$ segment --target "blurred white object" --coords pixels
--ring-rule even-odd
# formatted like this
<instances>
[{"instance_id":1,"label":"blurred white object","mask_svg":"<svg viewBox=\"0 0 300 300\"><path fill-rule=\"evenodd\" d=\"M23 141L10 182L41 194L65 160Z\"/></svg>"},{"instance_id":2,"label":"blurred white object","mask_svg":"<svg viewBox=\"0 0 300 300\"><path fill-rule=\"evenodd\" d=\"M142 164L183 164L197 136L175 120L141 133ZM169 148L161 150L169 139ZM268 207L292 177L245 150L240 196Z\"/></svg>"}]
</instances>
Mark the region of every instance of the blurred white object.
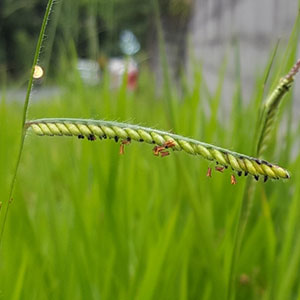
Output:
<instances>
[{"instance_id":1,"label":"blurred white object","mask_svg":"<svg viewBox=\"0 0 300 300\"><path fill-rule=\"evenodd\" d=\"M136 61L132 58L111 58L108 63L108 70L110 75L111 83L112 88L117 88L121 86L123 78L125 74L126 71L127 73L127 85L128 89L133 90L135 89L137 85L138 73L138 65Z\"/></svg>"},{"instance_id":2,"label":"blurred white object","mask_svg":"<svg viewBox=\"0 0 300 300\"><path fill-rule=\"evenodd\" d=\"M77 69L79 72L80 76L84 83L88 84L89 85L95 85L99 83L100 81L100 68L97 62L92 60L86 59L79 59L78 58Z\"/></svg>"},{"instance_id":3,"label":"blurred white object","mask_svg":"<svg viewBox=\"0 0 300 300\"><path fill-rule=\"evenodd\" d=\"M33 78L35 79L39 79L43 77L44 73L44 72L41 66L37 65L35 65L34 68Z\"/></svg>"},{"instance_id":4,"label":"blurred white object","mask_svg":"<svg viewBox=\"0 0 300 300\"><path fill-rule=\"evenodd\" d=\"M129 30L124 30L121 32L120 39L120 47L122 52L126 55L131 56L137 53L140 49L140 44L137 39L133 32Z\"/></svg>"}]
</instances>

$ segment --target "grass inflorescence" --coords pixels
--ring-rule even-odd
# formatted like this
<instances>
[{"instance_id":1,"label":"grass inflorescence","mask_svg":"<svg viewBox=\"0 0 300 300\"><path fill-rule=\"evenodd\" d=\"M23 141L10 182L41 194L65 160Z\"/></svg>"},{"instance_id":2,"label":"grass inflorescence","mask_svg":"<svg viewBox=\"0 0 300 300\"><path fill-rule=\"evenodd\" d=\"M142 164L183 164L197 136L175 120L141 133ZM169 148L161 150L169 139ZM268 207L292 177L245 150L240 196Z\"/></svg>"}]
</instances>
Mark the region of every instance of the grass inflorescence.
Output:
<instances>
[{"instance_id":1,"label":"grass inflorescence","mask_svg":"<svg viewBox=\"0 0 300 300\"><path fill-rule=\"evenodd\" d=\"M299 72L300 66L300 60L298 60L289 71L289 73L280 79L278 84L271 92L262 106L261 112L259 115L259 121L257 131L257 141L255 151L255 156L260 157L269 145L270 139L279 107L284 97L293 85L295 75ZM239 212L239 215L234 238L233 249L231 259L231 265L228 283L227 298L229 300L234 299L234 295L235 291L233 287L235 281L236 265L240 254L241 246L244 236L245 231L251 211L253 203L253 196L254 188L251 182L248 179L244 192ZM271 60L270 68L271 67L274 55ZM267 73L267 79L269 71ZM274 56L276 51L275 49Z\"/></svg>"},{"instance_id":2,"label":"grass inflorescence","mask_svg":"<svg viewBox=\"0 0 300 300\"><path fill-rule=\"evenodd\" d=\"M0 144L9 146L0 148L0 165L6 172L0 172L0 185L4 198L0 224L8 223L2 246L0 266L0 298L7 299L164 299L254 299L275 300L299 298L300 237L297 230L300 224L300 182L299 178L300 156L293 158L282 143L278 143L271 159L287 167L293 175L286 185L282 181L254 184L253 178L289 178L289 174L285 169L264 160L256 153L257 143L248 138L255 135L261 138L261 145L269 146L269 136L279 104L289 89L300 63L272 90L264 105L260 133L244 121L256 120L260 102L252 100L250 106L232 107L232 125L218 121L225 70L220 73L220 84L215 94L202 93L205 74L200 71L194 77L196 84L182 93L182 98L177 97L171 85L165 86L166 104L164 108L147 73L141 70L140 90L127 94L125 85L113 92L106 81L101 86L85 88L81 83L74 84L57 98L30 104L30 115L43 118L28 122L26 106L22 131L22 143L27 142L19 148L18 140L20 127L16 117L23 114L21 106L0 102ZM124 120L134 119L145 124L156 124L160 128L174 128L184 136L132 124L88 119L43 119L47 116L77 116ZM232 185L236 184L235 174L249 174L245 185L230 186L223 176L217 176L207 184L212 175L213 163L217 164L214 169L221 173L233 169L230 179ZM137 145L126 151L126 159L121 159L114 142L108 143L103 147L94 141L110 139L117 142L121 155L132 141ZM243 153L249 153L252 157L185 137L196 136L213 144L229 145ZM290 129L287 139L292 147L298 147L300 129ZM29 138L27 129L40 135L53 136L76 136L79 140L64 138ZM191 157L198 154L211 162L206 175L198 173L205 161ZM183 151L191 155L159 160L155 158L169 156L174 151ZM145 155L143 142L150 144L154 155ZM19 150L19 157L16 170L9 165ZM257 91L266 82L257 77ZM286 69L292 65L294 58L287 63L279 62ZM6 221L7 209L14 197L9 216ZM212 115L206 114L205 105L210 105ZM255 201L250 201L248 182ZM15 174L11 186L9 173ZM83 138L95 143L81 142ZM68 81L61 84L66 88Z\"/></svg>"},{"instance_id":3,"label":"grass inflorescence","mask_svg":"<svg viewBox=\"0 0 300 300\"><path fill-rule=\"evenodd\" d=\"M223 171L223 168L231 167L231 169L237 172L240 177L243 171L245 175L252 174L257 181L259 176L263 176L265 182L269 177L273 179L286 179L290 177L288 171L281 167L263 160L238 153L222 148L169 132L130 124L110 121L81 119L41 119L26 122L26 127L31 128L36 135L45 136L76 136L79 138L86 138L94 141L96 137L103 139L109 138L113 139L117 142L119 139L128 141L144 142L157 145L154 149L154 153L166 156L168 152L162 151L170 148L178 151L182 150L188 154L199 155L208 160L215 162L224 167L217 167L217 171ZM120 145L124 145L123 140Z\"/></svg>"},{"instance_id":4,"label":"grass inflorescence","mask_svg":"<svg viewBox=\"0 0 300 300\"><path fill-rule=\"evenodd\" d=\"M287 75L280 79L279 83L276 87L267 98L263 106L260 122L261 123L260 130L259 138L257 144L256 154L259 156L263 153L267 146L270 138L270 134L272 130L276 115L278 112L279 105L284 95L288 92L292 85L294 80L294 76L298 73L300 66L300 60L298 60Z\"/></svg>"}]
</instances>

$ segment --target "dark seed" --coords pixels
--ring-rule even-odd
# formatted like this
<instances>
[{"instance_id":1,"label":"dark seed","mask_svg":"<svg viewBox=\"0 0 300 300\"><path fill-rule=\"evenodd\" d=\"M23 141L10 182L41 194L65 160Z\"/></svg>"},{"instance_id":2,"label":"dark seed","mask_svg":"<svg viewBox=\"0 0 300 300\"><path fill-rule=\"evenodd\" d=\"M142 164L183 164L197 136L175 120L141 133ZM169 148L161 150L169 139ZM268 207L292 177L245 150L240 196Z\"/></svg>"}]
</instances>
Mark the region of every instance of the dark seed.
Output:
<instances>
[{"instance_id":1,"label":"dark seed","mask_svg":"<svg viewBox=\"0 0 300 300\"><path fill-rule=\"evenodd\" d=\"M104 139L107 139L107 137L105 133L103 136Z\"/></svg>"},{"instance_id":2,"label":"dark seed","mask_svg":"<svg viewBox=\"0 0 300 300\"><path fill-rule=\"evenodd\" d=\"M242 171L238 171L237 175L238 173L238 176L240 176L242 175Z\"/></svg>"},{"instance_id":3,"label":"dark seed","mask_svg":"<svg viewBox=\"0 0 300 300\"><path fill-rule=\"evenodd\" d=\"M88 140L93 141L96 139L94 135L90 134L88 137Z\"/></svg>"},{"instance_id":4,"label":"dark seed","mask_svg":"<svg viewBox=\"0 0 300 300\"><path fill-rule=\"evenodd\" d=\"M268 179L268 176L264 176L264 181L265 183Z\"/></svg>"},{"instance_id":5,"label":"dark seed","mask_svg":"<svg viewBox=\"0 0 300 300\"><path fill-rule=\"evenodd\" d=\"M223 167L225 167L226 170L228 167L227 165Z\"/></svg>"},{"instance_id":6,"label":"dark seed","mask_svg":"<svg viewBox=\"0 0 300 300\"><path fill-rule=\"evenodd\" d=\"M118 142L119 138L118 136L115 136L114 139L116 143Z\"/></svg>"},{"instance_id":7,"label":"dark seed","mask_svg":"<svg viewBox=\"0 0 300 300\"><path fill-rule=\"evenodd\" d=\"M143 139L139 139L140 142L144 142L144 140Z\"/></svg>"},{"instance_id":8,"label":"dark seed","mask_svg":"<svg viewBox=\"0 0 300 300\"><path fill-rule=\"evenodd\" d=\"M129 141L130 143L131 139L130 137L129 137L127 137L127 141Z\"/></svg>"},{"instance_id":9,"label":"dark seed","mask_svg":"<svg viewBox=\"0 0 300 300\"><path fill-rule=\"evenodd\" d=\"M78 134L78 139L84 139L84 136L80 134L79 136Z\"/></svg>"},{"instance_id":10,"label":"dark seed","mask_svg":"<svg viewBox=\"0 0 300 300\"><path fill-rule=\"evenodd\" d=\"M152 144L155 144L155 141L153 139Z\"/></svg>"},{"instance_id":11,"label":"dark seed","mask_svg":"<svg viewBox=\"0 0 300 300\"><path fill-rule=\"evenodd\" d=\"M259 180L259 176L258 175L254 175L255 180L258 181Z\"/></svg>"},{"instance_id":12,"label":"dark seed","mask_svg":"<svg viewBox=\"0 0 300 300\"><path fill-rule=\"evenodd\" d=\"M246 172L245 170L245 176L249 175L248 174L247 170Z\"/></svg>"},{"instance_id":13,"label":"dark seed","mask_svg":"<svg viewBox=\"0 0 300 300\"><path fill-rule=\"evenodd\" d=\"M283 85L282 88L283 89L286 91L290 90L289 89L289 86L287 85Z\"/></svg>"},{"instance_id":14,"label":"dark seed","mask_svg":"<svg viewBox=\"0 0 300 300\"><path fill-rule=\"evenodd\" d=\"M257 159L255 160L257 164L261 165L261 161Z\"/></svg>"}]
</instances>

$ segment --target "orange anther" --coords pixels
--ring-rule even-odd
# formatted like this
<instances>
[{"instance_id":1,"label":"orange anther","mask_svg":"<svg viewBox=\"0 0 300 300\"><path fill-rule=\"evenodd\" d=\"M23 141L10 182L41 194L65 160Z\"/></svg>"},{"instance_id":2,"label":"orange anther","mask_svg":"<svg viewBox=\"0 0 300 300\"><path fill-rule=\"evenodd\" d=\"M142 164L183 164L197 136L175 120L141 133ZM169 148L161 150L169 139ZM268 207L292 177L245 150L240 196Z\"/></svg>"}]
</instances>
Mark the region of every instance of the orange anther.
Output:
<instances>
[{"instance_id":1,"label":"orange anther","mask_svg":"<svg viewBox=\"0 0 300 300\"><path fill-rule=\"evenodd\" d=\"M164 157L169 155L170 153L167 151L161 151L160 153L161 157Z\"/></svg>"},{"instance_id":2,"label":"orange anther","mask_svg":"<svg viewBox=\"0 0 300 300\"><path fill-rule=\"evenodd\" d=\"M234 175L231 175L231 184L234 185L237 183L236 179Z\"/></svg>"},{"instance_id":3,"label":"orange anther","mask_svg":"<svg viewBox=\"0 0 300 300\"><path fill-rule=\"evenodd\" d=\"M167 141L162 145L166 148L172 148L176 146L175 142L171 140Z\"/></svg>"},{"instance_id":4,"label":"orange anther","mask_svg":"<svg viewBox=\"0 0 300 300\"><path fill-rule=\"evenodd\" d=\"M207 176L208 177L212 177L212 169L209 167L207 171L206 177Z\"/></svg>"},{"instance_id":5,"label":"orange anther","mask_svg":"<svg viewBox=\"0 0 300 300\"><path fill-rule=\"evenodd\" d=\"M165 147L161 146L156 146L153 148L153 152L155 156L158 156L161 151L165 150Z\"/></svg>"},{"instance_id":6,"label":"orange anther","mask_svg":"<svg viewBox=\"0 0 300 300\"><path fill-rule=\"evenodd\" d=\"M158 150L158 146L155 146L153 149L153 154L156 156L160 155L159 154Z\"/></svg>"},{"instance_id":7,"label":"orange anther","mask_svg":"<svg viewBox=\"0 0 300 300\"><path fill-rule=\"evenodd\" d=\"M122 140L120 145L120 149L119 153L122 155L126 152L124 151L125 149L125 145L127 145L131 143L131 141L129 140Z\"/></svg>"},{"instance_id":8,"label":"orange anther","mask_svg":"<svg viewBox=\"0 0 300 300\"><path fill-rule=\"evenodd\" d=\"M223 172L225 168L226 167L222 167L216 166L215 169L216 171Z\"/></svg>"},{"instance_id":9,"label":"orange anther","mask_svg":"<svg viewBox=\"0 0 300 300\"><path fill-rule=\"evenodd\" d=\"M124 154L124 144L120 144L120 149L119 154L122 155Z\"/></svg>"},{"instance_id":10,"label":"orange anther","mask_svg":"<svg viewBox=\"0 0 300 300\"><path fill-rule=\"evenodd\" d=\"M122 139L121 144L126 145L130 144L132 142L128 140L123 140Z\"/></svg>"}]
</instances>

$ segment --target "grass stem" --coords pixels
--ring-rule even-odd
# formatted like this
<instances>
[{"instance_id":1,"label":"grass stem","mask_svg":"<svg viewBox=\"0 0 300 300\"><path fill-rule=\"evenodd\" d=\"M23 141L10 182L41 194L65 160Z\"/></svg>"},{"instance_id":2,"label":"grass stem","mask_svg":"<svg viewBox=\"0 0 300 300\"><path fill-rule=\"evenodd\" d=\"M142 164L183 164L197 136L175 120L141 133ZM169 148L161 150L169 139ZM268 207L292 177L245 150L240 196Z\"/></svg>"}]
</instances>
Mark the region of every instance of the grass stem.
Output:
<instances>
[{"instance_id":1,"label":"grass stem","mask_svg":"<svg viewBox=\"0 0 300 300\"><path fill-rule=\"evenodd\" d=\"M23 110L22 122L21 129L22 127L20 144L12 178L10 185L9 191L9 195L8 200L3 202L2 206L0 208L0 248L1 245L3 234L8 213L10 203L11 203L15 185L23 150L26 134L26 130L25 125L27 117L28 112L28 108L33 84L33 78L35 66L37 65L39 58L42 44L49 17L53 4L53 0L49 0L46 9L41 28L36 48L30 75L26 95Z\"/></svg>"},{"instance_id":2,"label":"grass stem","mask_svg":"<svg viewBox=\"0 0 300 300\"><path fill-rule=\"evenodd\" d=\"M264 104L260 118L260 126L255 152L257 157L260 157L266 147L267 147L272 129L274 124L276 115L278 111L280 103L289 90L293 83L294 77L300 69L300 60L298 60L287 75L281 78L277 86L267 98ZM249 217L252 205L252 197L254 189L251 178L248 178L245 188L243 197L238 214L238 222L235 229L230 271L229 276L227 295L227 300L235 299L235 292L234 285L235 281L237 264L245 231Z\"/></svg>"}]
</instances>

